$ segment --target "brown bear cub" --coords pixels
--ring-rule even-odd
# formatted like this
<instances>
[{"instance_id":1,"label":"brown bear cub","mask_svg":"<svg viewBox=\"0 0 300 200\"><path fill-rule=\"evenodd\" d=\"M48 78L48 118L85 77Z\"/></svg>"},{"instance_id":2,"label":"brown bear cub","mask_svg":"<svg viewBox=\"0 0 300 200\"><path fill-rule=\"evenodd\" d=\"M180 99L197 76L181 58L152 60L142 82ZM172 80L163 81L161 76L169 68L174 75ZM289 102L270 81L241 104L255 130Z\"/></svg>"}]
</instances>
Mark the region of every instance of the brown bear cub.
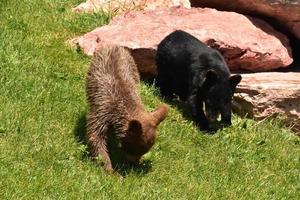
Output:
<instances>
[{"instance_id":1,"label":"brown bear cub","mask_svg":"<svg viewBox=\"0 0 300 200\"><path fill-rule=\"evenodd\" d=\"M137 68L133 59L128 51L122 47L114 46L107 46L94 54L90 67L87 74L86 83L87 100L90 108L87 119L87 141L89 148L90 156L95 157L101 155L104 161L104 166L106 170L113 171L111 160L107 149L108 135L113 133L119 142L123 153L128 162L138 163L143 154L149 151L155 142L156 138L156 130L158 125L166 117L168 110L168 106L164 104L158 107L155 111L148 113L143 106L139 93L139 88L140 80Z\"/></svg>"}]
</instances>

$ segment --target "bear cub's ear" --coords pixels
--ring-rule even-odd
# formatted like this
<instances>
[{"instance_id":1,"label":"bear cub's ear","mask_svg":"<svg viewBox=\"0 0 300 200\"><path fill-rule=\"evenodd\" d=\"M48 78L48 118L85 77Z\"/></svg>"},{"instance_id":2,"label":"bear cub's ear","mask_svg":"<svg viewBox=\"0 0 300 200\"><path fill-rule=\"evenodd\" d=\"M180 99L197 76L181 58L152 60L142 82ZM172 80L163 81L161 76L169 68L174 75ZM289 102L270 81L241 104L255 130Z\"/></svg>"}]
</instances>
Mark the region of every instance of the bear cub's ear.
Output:
<instances>
[{"instance_id":1,"label":"bear cub's ear","mask_svg":"<svg viewBox=\"0 0 300 200\"><path fill-rule=\"evenodd\" d=\"M128 129L128 133L133 136L138 136L142 134L142 124L137 120L132 120L129 122Z\"/></svg>"},{"instance_id":2,"label":"bear cub's ear","mask_svg":"<svg viewBox=\"0 0 300 200\"><path fill-rule=\"evenodd\" d=\"M218 77L218 76L216 72L217 71L212 70L208 70L206 73L206 75L204 83L205 86L210 86L214 85L215 82L216 84Z\"/></svg>"},{"instance_id":3,"label":"bear cub's ear","mask_svg":"<svg viewBox=\"0 0 300 200\"><path fill-rule=\"evenodd\" d=\"M241 75L237 74L238 75L232 75L229 77L229 81L231 86L232 91L235 91L236 86L239 84L242 79Z\"/></svg>"},{"instance_id":4,"label":"bear cub's ear","mask_svg":"<svg viewBox=\"0 0 300 200\"><path fill-rule=\"evenodd\" d=\"M152 117L153 116L155 124L157 125L165 119L167 115L169 108L167 105L168 104L163 104L159 106L156 110L151 113Z\"/></svg>"}]
</instances>

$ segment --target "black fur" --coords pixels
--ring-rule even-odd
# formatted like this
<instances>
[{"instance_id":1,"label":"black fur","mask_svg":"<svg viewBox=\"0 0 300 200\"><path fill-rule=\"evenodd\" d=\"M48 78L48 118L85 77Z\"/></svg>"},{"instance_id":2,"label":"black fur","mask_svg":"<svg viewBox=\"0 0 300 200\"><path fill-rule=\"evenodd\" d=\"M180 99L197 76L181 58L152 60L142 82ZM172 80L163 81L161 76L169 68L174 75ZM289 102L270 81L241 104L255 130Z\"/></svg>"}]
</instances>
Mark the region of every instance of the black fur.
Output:
<instances>
[{"instance_id":1,"label":"black fur","mask_svg":"<svg viewBox=\"0 0 300 200\"><path fill-rule=\"evenodd\" d=\"M221 114L221 120L224 124L231 125L231 101L236 86L241 80L241 75L231 75L229 70L222 56L218 51L207 46L192 35L183 31L177 30L164 38L158 46L156 58L156 62L158 70L158 75L156 81L157 86L160 88L161 95L166 98L171 98L175 94L179 96L181 100L186 101L190 107L193 116L202 130L209 130L211 125L216 121L219 113ZM203 103L205 104L205 108L206 116L204 112Z\"/></svg>"}]
</instances>

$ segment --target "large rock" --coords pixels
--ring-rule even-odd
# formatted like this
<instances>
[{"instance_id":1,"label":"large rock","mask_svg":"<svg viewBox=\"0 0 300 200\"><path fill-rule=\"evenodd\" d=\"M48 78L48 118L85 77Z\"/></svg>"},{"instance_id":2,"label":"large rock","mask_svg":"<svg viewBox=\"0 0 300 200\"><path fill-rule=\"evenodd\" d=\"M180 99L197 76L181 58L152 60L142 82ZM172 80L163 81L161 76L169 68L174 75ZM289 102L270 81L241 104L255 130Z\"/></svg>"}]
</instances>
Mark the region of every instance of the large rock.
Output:
<instances>
[{"instance_id":1,"label":"large rock","mask_svg":"<svg viewBox=\"0 0 300 200\"><path fill-rule=\"evenodd\" d=\"M280 25L284 27L289 31L293 33L300 40L300 0L191 0L192 6L196 6L217 8L218 10L235 11L241 13L262 16L270 18L276 20Z\"/></svg>"},{"instance_id":2,"label":"large rock","mask_svg":"<svg viewBox=\"0 0 300 200\"><path fill-rule=\"evenodd\" d=\"M108 44L117 44L129 48L133 55L141 73L145 75L152 75L156 73L156 69L154 59L157 46L164 37L176 29L180 29L190 33L210 46L219 50L224 56L227 63L231 70L238 70L243 69L253 71L263 71L288 66L293 61L291 57L291 50L288 40L286 36L276 31L264 21L254 18L248 17L232 12L223 12L212 9L208 9L196 8L188 9L177 7L178 8L162 9L151 11L128 12L114 18L109 25L98 28L80 37L74 39L73 42L78 43L79 45L87 55L92 55L96 48L101 48L101 45Z\"/></svg>"},{"instance_id":3,"label":"large rock","mask_svg":"<svg viewBox=\"0 0 300 200\"><path fill-rule=\"evenodd\" d=\"M189 0L87 0L86 2L82 3L74 8L73 11L78 12L86 12L99 11L99 10L107 12L120 13L124 11L135 10L153 10L158 7L163 6L169 7L176 6L182 6L187 8L191 8Z\"/></svg>"},{"instance_id":4,"label":"large rock","mask_svg":"<svg viewBox=\"0 0 300 200\"><path fill-rule=\"evenodd\" d=\"M286 122L288 126L291 126L294 131L300 133L300 72L270 72L268 73L261 73L243 74L241 83L237 86L236 93L234 97L234 104L233 108L234 112L238 113L244 116L248 113L249 117L260 120L272 116L279 116Z\"/></svg>"}]
</instances>

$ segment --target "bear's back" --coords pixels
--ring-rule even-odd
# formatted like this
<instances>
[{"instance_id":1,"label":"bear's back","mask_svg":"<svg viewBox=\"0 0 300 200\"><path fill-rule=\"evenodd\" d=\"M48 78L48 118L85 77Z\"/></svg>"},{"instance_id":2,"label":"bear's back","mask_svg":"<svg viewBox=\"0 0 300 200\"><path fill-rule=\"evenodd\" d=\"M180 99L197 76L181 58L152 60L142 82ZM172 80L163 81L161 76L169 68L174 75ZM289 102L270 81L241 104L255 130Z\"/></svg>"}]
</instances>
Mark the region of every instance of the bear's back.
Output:
<instances>
[{"instance_id":1,"label":"bear's back","mask_svg":"<svg viewBox=\"0 0 300 200\"><path fill-rule=\"evenodd\" d=\"M208 70L214 70L222 76L227 78L230 74L229 70L222 55L216 50L209 47L193 36L186 32L178 30L165 37L158 46L156 58L156 62L158 69L159 73L169 74L173 77L178 80L187 80L192 78L190 74L196 73L201 75L205 75Z\"/></svg>"},{"instance_id":2,"label":"bear's back","mask_svg":"<svg viewBox=\"0 0 300 200\"><path fill-rule=\"evenodd\" d=\"M88 101L91 107L95 107L100 108L108 113L113 113L120 114L128 111L126 110L132 108L140 103L139 90L139 76L137 68L132 57L128 51L122 47L111 45L113 46L107 46L96 52L93 57L87 76L87 95Z\"/></svg>"}]
</instances>

